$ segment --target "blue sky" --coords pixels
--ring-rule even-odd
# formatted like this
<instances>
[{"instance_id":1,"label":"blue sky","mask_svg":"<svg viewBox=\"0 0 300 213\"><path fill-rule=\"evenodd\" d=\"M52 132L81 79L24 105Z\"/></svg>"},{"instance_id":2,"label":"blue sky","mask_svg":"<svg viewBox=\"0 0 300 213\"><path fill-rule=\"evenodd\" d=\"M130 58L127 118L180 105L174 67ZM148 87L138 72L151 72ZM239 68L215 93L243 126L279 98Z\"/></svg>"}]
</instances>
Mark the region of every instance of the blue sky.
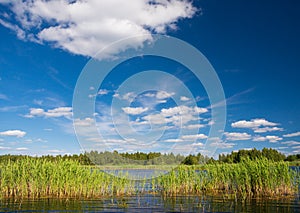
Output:
<instances>
[{"instance_id":1,"label":"blue sky","mask_svg":"<svg viewBox=\"0 0 300 213\"><path fill-rule=\"evenodd\" d=\"M227 0L179 1L155 1L151 5L146 1L134 0L130 6L118 0L104 2L94 1L87 3L80 1L40 1L8 3L10 1L0 0L0 117L0 154L29 154L33 155L77 153L92 149L103 150L117 150L122 152L147 151L175 152L184 154L201 152L206 154L205 145L213 122L210 102L207 92L203 86L187 68L173 61L156 57L142 57L134 58L116 67L105 79L101 85L88 87L90 98L95 98L95 111L92 117L72 118L73 93L80 74L92 57L102 48L118 40L143 33L145 37L133 41L123 48L137 48L152 38L151 32L169 35L182 40L194 46L205 56L214 68L221 82L226 99L227 121L221 138L214 138L211 146L217 148L215 155L235 150L267 147L276 149L285 154L300 154L300 105L299 96L300 86L299 61L300 37L299 15L300 3L294 0L254 1ZM120 87L124 82L128 85L151 85L153 89L136 94L136 89L122 93ZM73 126L73 121L82 128L87 140L77 139ZM160 70L164 73L144 73L144 77L139 79L137 74L146 70ZM183 96L181 82L188 88L193 97ZM99 135L91 134L90 129L95 120ZM121 51L112 48L106 57L111 57ZM112 104L113 100L118 103L125 103L126 107L120 105L118 109ZM105 58L96 58L101 61Z\"/></svg>"}]
</instances>

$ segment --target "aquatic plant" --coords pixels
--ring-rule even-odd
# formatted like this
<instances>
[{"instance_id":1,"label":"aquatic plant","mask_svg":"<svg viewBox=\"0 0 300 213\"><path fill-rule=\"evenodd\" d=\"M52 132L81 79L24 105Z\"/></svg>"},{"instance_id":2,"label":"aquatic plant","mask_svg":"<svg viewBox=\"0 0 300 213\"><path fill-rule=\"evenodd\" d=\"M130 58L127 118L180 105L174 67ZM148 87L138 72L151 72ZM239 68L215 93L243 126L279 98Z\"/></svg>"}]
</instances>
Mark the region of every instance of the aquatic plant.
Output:
<instances>
[{"instance_id":1,"label":"aquatic plant","mask_svg":"<svg viewBox=\"0 0 300 213\"><path fill-rule=\"evenodd\" d=\"M247 158L236 164L228 164L224 163L220 164L211 164L205 165L205 170L198 169L194 166L181 166L164 176L159 177L157 180L157 184L164 194L168 195L202 193L222 193L228 195L238 196L244 198L254 196L274 196L293 195L298 191L299 177L299 172L290 170L288 163L282 161L276 162L271 161L264 158L255 160L251 160Z\"/></svg>"},{"instance_id":2,"label":"aquatic plant","mask_svg":"<svg viewBox=\"0 0 300 213\"><path fill-rule=\"evenodd\" d=\"M32 198L43 197L93 197L128 194L132 193L132 182L125 176L121 178L118 178L105 173L98 169L91 169L80 165L77 161L69 160L59 160L55 162L51 162L44 159L32 158L26 158L13 162L9 161L4 164L0 163L0 185L1 195L4 197L28 197Z\"/></svg>"},{"instance_id":3,"label":"aquatic plant","mask_svg":"<svg viewBox=\"0 0 300 213\"><path fill-rule=\"evenodd\" d=\"M167 196L172 196L190 194L221 194L228 196L245 198L255 196L273 196L293 195L297 192L300 180L300 175L299 171L290 169L287 162L274 162L264 158L255 160L251 160L248 158L243 159L240 163L232 164L224 163L210 164L199 166L191 166L181 165L168 173L151 180L143 180L137 181L129 180L128 174L119 174L118 177L102 172L99 168L95 167L82 166L79 162L72 160L68 160L59 159L55 161L50 161L40 158L31 158L27 157L13 161L8 161L0 163L0 194L2 197L31 198L50 197L67 198L89 198L109 196L115 196L130 195L143 192L160 193Z\"/></svg>"}]
</instances>

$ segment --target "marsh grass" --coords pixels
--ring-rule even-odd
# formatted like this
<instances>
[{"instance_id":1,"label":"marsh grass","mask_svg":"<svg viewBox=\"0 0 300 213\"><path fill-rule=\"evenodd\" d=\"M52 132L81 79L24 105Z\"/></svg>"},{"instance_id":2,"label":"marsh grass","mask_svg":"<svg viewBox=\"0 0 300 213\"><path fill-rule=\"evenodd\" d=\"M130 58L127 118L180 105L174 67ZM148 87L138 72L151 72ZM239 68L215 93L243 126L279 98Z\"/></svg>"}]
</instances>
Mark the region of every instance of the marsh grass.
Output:
<instances>
[{"instance_id":1,"label":"marsh grass","mask_svg":"<svg viewBox=\"0 0 300 213\"><path fill-rule=\"evenodd\" d=\"M190 194L201 194L205 193L218 194L242 198L264 196L272 197L281 196L293 195L297 193L300 179L300 175L299 171L294 171L290 169L288 164L282 161L280 162L273 162L266 159L253 160L245 159L241 163L235 164L213 164L205 165L205 169L194 166L181 166L169 173L168 175L162 176L157 179L157 183L159 187L165 195Z\"/></svg>"},{"instance_id":2,"label":"marsh grass","mask_svg":"<svg viewBox=\"0 0 300 213\"><path fill-rule=\"evenodd\" d=\"M180 166L172 170L167 174L151 180L142 180L138 182L128 179L128 174L123 174L122 177L116 177L103 172L95 167L87 167L80 165L77 161L69 160L59 160L52 162L38 158L24 158L14 162L8 161L4 163L0 163L0 195L3 197L26 198L24 197L34 198L48 197L65 198L90 198L110 196L118 196L129 195L146 192L157 193L161 193L167 196L171 196L191 194L221 194L226 197L243 198L258 196L266 196L273 197L287 195L293 195L297 193L300 180L300 175L299 171L289 169L288 163L284 162L273 162L266 159L262 159L253 161L246 159L237 164L211 164L199 166ZM142 189L149 187L150 191Z\"/></svg>"},{"instance_id":3,"label":"marsh grass","mask_svg":"<svg viewBox=\"0 0 300 213\"><path fill-rule=\"evenodd\" d=\"M2 197L28 197L32 198L49 197L56 197L60 198L73 197L82 197L86 198L116 195L131 194L133 191L133 183L124 176L123 178L118 178L105 173L99 170L82 167L78 162L70 160L59 160L55 162L50 162L42 159L30 158L26 158L13 162L9 161L4 164L0 164L1 177L0 182L0 188Z\"/></svg>"}]
</instances>

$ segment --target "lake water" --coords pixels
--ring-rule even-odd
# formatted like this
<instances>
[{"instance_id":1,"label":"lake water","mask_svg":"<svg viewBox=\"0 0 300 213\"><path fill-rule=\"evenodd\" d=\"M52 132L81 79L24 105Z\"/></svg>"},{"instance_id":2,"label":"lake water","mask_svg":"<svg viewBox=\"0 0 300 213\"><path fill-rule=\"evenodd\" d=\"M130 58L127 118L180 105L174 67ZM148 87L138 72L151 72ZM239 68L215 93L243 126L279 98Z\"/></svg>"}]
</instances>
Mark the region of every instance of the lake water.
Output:
<instances>
[{"instance_id":1,"label":"lake water","mask_svg":"<svg viewBox=\"0 0 300 213\"><path fill-rule=\"evenodd\" d=\"M109 197L100 199L84 200L47 199L27 200L0 199L0 213L5 212L47 212L51 213L58 212L145 212L215 212L257 212L274 213L295 212L300 213L300 194L296 195L292 198L268 199L253 199L245 201L237 199L228 199L218 196L190 196L164 197L158 194L155 195L151 194L151 184L143 184L145 193L129 197L109 198ZM154 175L155 170L128 170L134 179L142 179ZM124 174L127 171L115 171L105 171L115 175L119 172ZM294 167L295 170L300 171L298 167ZM140 188L138 184L136 188Z\"/></svg>"},{"instance_id":2,"label":"lake water","mask_svg":"<svg viewBox=\"0 0 300 213\"><path fill-rule=\"evenodd\" d=\"M253 199L245 202L232 200L227 200L220 197L202 196L181 196L165 198L158 195L145 194L140 196L117 198L111 198L87 200L68 200L50 199L26 200L14 202L13 200L1 200L0 207L0 212L145 212L224 212L265 212L267 213L300 212L300 204L299 197L292 199L287 199L271 200L265 199L261 200L257 199Z\"/></svg>"}]
</instances>

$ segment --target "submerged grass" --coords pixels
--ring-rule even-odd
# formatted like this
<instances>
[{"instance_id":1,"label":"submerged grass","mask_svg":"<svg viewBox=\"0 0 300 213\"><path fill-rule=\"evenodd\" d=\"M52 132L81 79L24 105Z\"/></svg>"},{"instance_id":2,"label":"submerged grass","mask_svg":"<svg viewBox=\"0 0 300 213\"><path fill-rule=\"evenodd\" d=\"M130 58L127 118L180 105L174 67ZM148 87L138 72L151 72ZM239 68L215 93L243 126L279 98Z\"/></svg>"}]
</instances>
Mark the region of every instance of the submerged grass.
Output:
<instances>
[{"instance_id":1,"label":"submerged grass","mask_svg":"<svg viewBox=\"0 0 300 213\"><path fill-rule=\"evenodd\" d=\"M253 196L273 196L292 195L297 193L300 179L300 171L290 170L288 164L284 162L274 162L264 159L253 161L247 159L237 164L211 164L203 166L180 166L165 175L149 181L151 188L154 193L161 193L172 196L183 194L221 193L225 195L245 198ZM81 166L78 162L70 160L59 160L55 162L50 162L44 159L32 158L26 158L12 162L0 163L0 193L2 197L33 198L46 197L71 198L85 198L128 195L139 193L136 182L128 179L126 173L121 177L116 177L103 172L98 169ZM142 184L146 184L146 179Z\"/></svg>"}]
</instances>

